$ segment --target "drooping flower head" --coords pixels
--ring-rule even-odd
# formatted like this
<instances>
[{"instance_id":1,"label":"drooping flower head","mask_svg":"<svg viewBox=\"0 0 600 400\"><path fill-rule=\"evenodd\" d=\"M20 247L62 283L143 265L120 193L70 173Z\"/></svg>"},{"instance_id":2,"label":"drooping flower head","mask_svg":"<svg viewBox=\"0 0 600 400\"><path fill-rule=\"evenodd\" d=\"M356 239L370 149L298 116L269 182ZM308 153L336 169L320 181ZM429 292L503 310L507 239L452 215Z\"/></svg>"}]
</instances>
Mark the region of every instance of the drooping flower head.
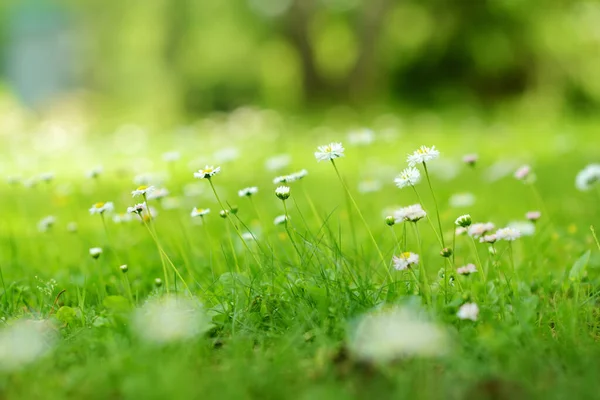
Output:
<instances>
[{"instance_id":1,"label":"drooping flower head","mask_svg":"<svg viewBox=\"0 0 600 400\"><path fill-rule=\"evenodd\" d=\"M135 190L130 193L132 193L132 197L142 196L146 196L147 195L155 190L155 187L153 186L141 185Z\"/></svg>"},{"instance_id":2,"label":"drooping flower head","mask_svg":"<svg viewBox=\"0 0 600 400\"><path fill-rule=\"evenodd\" d=\"M342 157L344 156L344 152L345 150L342 143L334 143L336 142L326 145L318 147L318 151L314 153L315 157L318 162L323 161L327 161Z\"/></svg>"},{"instance_id":3,"label":"drooping flower head","mask_svg":"<svg viewBox=\"0 0 600 400\"><path fill-rule=\"evenodd\" d=\"M238 191L239 198L240 197L249 197L257 193L258 192L258 188L254 186L252 187L247 187Z\"/></svg>"},{"instance_id":4,"label":"drooping flower head","mask_svg":"<svg viewBox=\"0 0 600 400\"><path fill-rule=\"evenodd\" d=\"M415 165L425 163L429 161L433 160L439 157L439 151L435 149L435 146L429 147L423 145L412 154L408 155L407 160L410 167L414 167Z\"/></svg>"},{"instance_id":5,"label":"drooping flower head","mask_svg":"<svg viewBox=\"0 0 600 400\"><path fill-rule=\"evenodd\" d=\"M472 219L470 215L468 214L464 214L466 215L459 216L455 221L455 225L459 226L460 227L466 228L470 226L472 222Z\"/></svg>"},{"instance_id":6,"label":"drooping flower head","mask_svg":"<svg viewBox=\"0 0 600 400\"><path fill-rule=\"evenodd\" d=\"M421 176L419 170L413 167L408 167L401 172L395 179L394 182L398 188L403 188L409 186L413 186L420 182Z\"/></svg>"},{"instance_id":7,"label":"drooping flower head","mask_svg":"<svg viewBox=\"0 0 600 400\"><path fill-rule=\"evenodd\" d=\"M401 223L399 222L405 221L416 222L423 218L427 215L425 211L420 204L415 204L407 207L401 208L394 213L396 219L396 223Z\"/></svg>"},{"instance_id":8,"label":"drooping flower head","mask_svg":"<svg viewBox=\"0 0 600 400\"><path fill-rule=\"evenodd\" d=\"M98 214L102 214L106 212L110 212L114 210L114 204L111 202L98 202L93 205L89 210L89 211L91 215Z\"/></svg>"},{"instance_id":9,"label":"drooping flower head","mask_svg":"<svg viewBox=\"0 0 600 400\"><path fill-rule=\"evenodd\" d=\"M464 303L459 309L457 313L457 317L460 319L464 320L468 319L474 321L478 320L479 312L479 307L474 303Z\"/></svg>"},{"instance_id":10,"label":"drooping flower head","mask_svg":"<svg viewBox=\"0 0 600 400\"><path fill-rule=\"evenodd\" d=\"M409 268L414 265L417 265L419 262L419 255L411 252L404 252L397 256L393 256L393 265L396 270L405 270Z\"/></svg>"},{"instance_id":11,"label":"drooping flower head","mask_svg":"<svg viewBox=\"0 0 600 400\"><path fill-rule=\"evenodd\" d=\"M127 208L127 212L133 214L140 214L147 209L145 203L139 203Z\"/></svg>"},{"instance_id":12,"label":"drooping flower head","mask_svg":"<svg viewBox=\"0 0 600 400\"><path fill-rule=\"evenodd\" d=\"M600 164L590 164L578 173L576 177L576 188L581 191L588 191L594 186L600 182Z\"/></svg>"},{"instance_id":13,"label":"drooping flower head","mask_svg":"<svg viewBox=\"0 0 600 400\"><path fill-rule=\"evenodd\" d=\"M102 248L98 247L94 247L89 249L89 253L92 258L96 259L100 256L102 252Z\"/></svg>"},{"instance_id":14,"label":"drooping flower head","mask_svg":"<svg viewBox=\"0 0 600 400\"><path fill-rule=\"evenodd\" d=\"M510 227L505 227L507 228L502 228L497 230L496 233L497 240L514 241L520 237L521 237L521 232L514 228Z\"/></svg>"},{"instance_id":15,"label":"drooping flower head","mask_svg":"<svg viewBox=\"0 0 600 400\"><path fill-rule=\"evenodd\" d=\"M194 177L198 179L208 179L219 173L221 169L220 167L217 167L206 165L204 169L201 169L194 173Z\"/></svg>"}]
</instances>

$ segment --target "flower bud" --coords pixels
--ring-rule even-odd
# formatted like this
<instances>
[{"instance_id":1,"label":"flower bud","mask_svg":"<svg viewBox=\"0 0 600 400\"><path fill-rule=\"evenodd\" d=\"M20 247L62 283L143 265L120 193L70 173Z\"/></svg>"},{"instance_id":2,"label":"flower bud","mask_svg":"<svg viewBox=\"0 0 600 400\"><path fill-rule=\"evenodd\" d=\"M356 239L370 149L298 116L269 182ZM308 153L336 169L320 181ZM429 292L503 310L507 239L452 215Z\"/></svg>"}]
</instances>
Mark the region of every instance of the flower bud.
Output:
<instances>
[{"instance_id":1,"label":"flower bud","mask_svg":"<svg viewBox=\"0 0 600 400\"><path fill-rule=\"evenodd\" d=\"M162 284L163 284L161 279L160 278L156 278L154 282L156 287L158 288L162 286Z\"/></svg>"},{"instance_id":2,"label":"flower bud","mask_svg":"<svg viewBox=\"0 0 600 400\"><path fill-rule=\"evenodd\" d=\"M385 219L385 221L386 225L391 226L395 225L395 218L392 216L387 216Z\"/></svg>"},{"instance_id":3,"label":"flower bud","mask_svg":"<svg viewBox=\"0 0 600 400\"><path fill-rule=\"evenodd\" d=\"M447 248L443 248L440 252L440 255L445 258L449 258L453 253L452 249L445 247Z\"/></svg>"},{"instance_id":4,"label":"flower bud","mask_svg":"<svg viewBox=\"0 0 600 400\"><path fill-rule=\"evenodd\" d=\"M118 268L120 268L121 272L126 273L128 272L128 267L125 263L124 265L122 265Z\"/></svg>"},{"instance_id":5,"label":"flower bud","mask_svg":"<svg viewBox=\"0 0 600 400\"><path fill-rule=\"evenodd\" d=\"M229 214L229 210L221 210L219 213L220 217L223 218L227 218L228 214Z\"/></svg>"},{"instance_id":6,"label":"flower bud","mask_svg":"<svg viewBox=\"0 0 600 400\"><path fill-rule=\"evenodd\" d=\"M455 224L460 227L465 228L471 225L472 221L471 217L469 214L465 214L465 215L460 216L455 220Z\"/></svg>"}]
</instances>

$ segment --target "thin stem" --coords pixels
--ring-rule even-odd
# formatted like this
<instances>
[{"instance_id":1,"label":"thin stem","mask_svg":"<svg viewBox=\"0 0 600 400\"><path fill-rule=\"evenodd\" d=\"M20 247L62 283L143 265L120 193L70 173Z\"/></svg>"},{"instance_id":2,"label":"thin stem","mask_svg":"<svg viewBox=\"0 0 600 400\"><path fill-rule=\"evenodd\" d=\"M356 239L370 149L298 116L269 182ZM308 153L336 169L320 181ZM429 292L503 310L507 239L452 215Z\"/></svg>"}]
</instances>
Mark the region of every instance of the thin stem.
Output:
<instances>
[{"instance_id":1,"label":"thin stem","mask_svg":"<svg viewBox=\"0 0 600 400\"><path fill-rule=\"evenodd\" d=\"M438 223L439 230L442 247L445 247L445 245L442 226L441 223L441 217L440 219L439 209L437 201L431 182L428 171L427 166L425 162L423 162L423 165L425 173L435 206Z\"/></svg>"},{"instance_id":2,"label":"thin stem","mask_svg":"<svg viewBox=\"0 0 600 400\"><path fill-rule=\"evenodd\" d=\"M441 238L433 224L430 218L427 215L427 220L431 227L439 243L442 248L445 247ZM424 203L423 202L418 192L415 187L411 185L414 191L421 206L422 208ZM425 208L424 209L426 212Z\"/></svg>"},{"instance_id":3,"label":"thin stem","mask_svg":"<svg viewBox=\"0 0 600 400\"><path fill-rule=\"evenodd\" d=\"M478 266L480 267L482 280L485 284L486 280L485 273L483 264L480 258L476 243L474 237L469 235L471 239L471 242L473 246L473 251L474 251Z\"/></svg>"},{"instance_id":4,"label":"thin stem","mask_svg":"<svg viewBox=\"0 0 600 400\"><path fill-rule=\"evenodd\" d=\"M333 166L339 179L349 198L353 204L367 231L380 257L382 264L385 268L391 283L393 281L393 277L390 272L388 264L385 259L369 227L356 202L352 196L347 186L343 180L335 163L334 160L331 160Z\"/></svg>"},{"instance_id":5,"label":"thin stem","mask_svg":"<svg viewBox=\"0 0 600 400\"><path fill-rule=\"evenodd\" d=\"M431 303L431 296L429 284L427 275L424 261L425 255L423 252L422 242L419 230L416 222L412 222L417 240L419 255L419 261L420 271L422 276L423 282L423 290L426 302Z\"/></svg>"},{"instance_id":6,"label":"thin stem","mask_svg":"<svg viewBox=\"0 0 600 400\"><path fill-rule=\"evenodd\" d=\"M290 232L288 224L290 224L290 220L286 202L285 200L282 200L284 209L284 212L286 219L284 223L286 231L291 242L299 258L300 263L302 263L302 259L303 259L302 255L299 249L298 248L296 243L292 236L291 232Z\"/></svg>"}]
</instances>

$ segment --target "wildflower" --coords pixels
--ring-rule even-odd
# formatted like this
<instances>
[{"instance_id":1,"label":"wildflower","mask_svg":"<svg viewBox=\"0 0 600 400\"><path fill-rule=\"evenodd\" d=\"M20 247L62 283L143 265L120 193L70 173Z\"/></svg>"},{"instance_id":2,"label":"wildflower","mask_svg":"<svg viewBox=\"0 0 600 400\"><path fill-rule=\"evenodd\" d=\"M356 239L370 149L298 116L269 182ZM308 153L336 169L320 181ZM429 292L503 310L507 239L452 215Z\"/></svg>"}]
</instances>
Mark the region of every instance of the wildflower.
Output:
<instances>
[{"instance_id":1,"label":"wildflower","mask_svg":"<svg viewBox=\"0 0 600 400\"><path fill-rule=\"evenodd\" d=\"M419 170L413 167L409 167L405 169L395 178L394 182L398 188L403 188L409 186L414 186L420 181L421 177Z\"/></svg>"},{"instance_id":2,"label":"wildflower","mask_svg":"<svg viewBox=\"0 0 600 400\"><path fill-rule=\"evenodd\" d=\"M207 209L197 208L195 206L191 212L191 217L196 217L198 216L203 217L209 213L210 213L210 209Z\"/></svg>"},{"instance_id":3,"label":"wildflower","mask_svg":"<svg viewBox=\"0 0 600 400\"><path fill-rule=\"evenodd\" d=\"M404 252L397 256L393 256L393 265L396 270L405 270L414 265L417 265L419 262L419 255L411 252Z\"/></svg>"},{"instance_id":4,"label":"wildflower","mask_svg":"<svg viewBox=\"0 0 600 400\"><path fill-rule=\"evenodd\" d=\"M99 258L102 252L102 248L98 247L94 247L89 249L89 254L95 259Z\"/></svg>"},{"instance_id":5,"label":"wildflower","mask_svg":"<svg viewBox=\"0 0 600 400\"><path fill-rule=\"evenodd\" d=\"M206 165L204 169L199 170L193 174L195 178L202 179L209 179L220 172L221 168L219 167L210 166Z\"/></svg>"},{"instance_id":6,"label":"wildflower","mask_svg":"<svg viewBox=\"0 0 600 400\"><path fill-rule=\"evenodd\" d=\"M364 180L366 181L361 181L358 185L358 191L361 193L372 193L381 190L382 186L381 182L376 180Z\"/></svg>"},{"instance_id":7,"label":"wildflower","mask_svg":"<svg viewBox=\"0 0 600 400\"><path fill-rule=\"evenodd\" d=\"M539 211L530 211L526 213L526 216L527 220L534 222L535 222L541 218L541 212Z\"/></svg>"},{"instance_id":8,"label":"wildflower","mask_svg":"<svg viewBox=\"0 0 600 400\"><path fill-rule=\"evenodd\" d=\"M315 157L318 162L323 161L334 160L332 159L343 157L345 150L341 143L330 143L330 144L318 147L318 151L314 153Z\"/></svg>"},{"instance_id":9,"label":"wildflower","mask_svg":"<svg viewBox=\"0 0 600 400\"><path fill-rule=\"evenodd\" d=\"M463 320L468 319L474 321L478 320L479 311L479 307L474 303L464 303L459 309L457 313L458 318Z\"/></svg>"},{"instance_id":10,"label":"wildflower","mask_svg":"<svg viewBox=\"0 0 600 400\"><path fill-rule=\"evenodd\" d=\"M520 180L526 183L531 183L535 181L535 176L532 172L531 167L528 165L524 165L520 167L515 171L514 176L517 180Z\"/></svg>"},{"instance_id":11,"label":"wildflower","mask_svg":"<svg viewBox=\"0 0 600 400\"><path fill-rule=\"evenodd\" d=\"M600 181L600 164L590 164L578 173L576 177L576 188L581 191L588 191L596 184Z\"/></svg>"},{"instance_id":12,"label":"wildflower","mask_svg":"<svg viewBox=\"0 0 600 400\"><path fill-rule=\"evenodd\" d=\"M479 158L477 154L468 154L463 157L463 162L468 165L471 166L475 166L475 165Z\"/></svg>"},{"instance_id":13,"label":"wildflower","mask_svg":"<svg viewBox=\"0 0 600 400\"><path fill-rule=\"evenodd\" d=\"M508 224L508 227L513 229L517 231L522 235L520 236L532 236L535 234L536 228L535 224L533 222L529 221L513 221Z\"/></svg>"},{"instance_id":14,"label":"wildflower","mask_svg":"<svg viewBox=\"0 0 600 400\"><path fill-rule=\"evenodd\" d=\"M445 247L440 251L440 255L445 258L450 258L448 257L452 256L453 252L451 248Z\"/></svg>"},{"instance_id":15,"label":"wildflower","mask_svg":"<svg viewBox=\"0 0 600 400\"><path fill-rule=\"evenodd\" d=\"M375 139L375 133L371 129L366 128L354 131L348 133L348 140L351 145L358 146L365 146L369 145L373 143Z\"/></svg>"},{"instance_id":16,"label":"wildflower","mask_svg":"<svg viewBox=\"0 0 600 400\"><path fill-rule=\"evenodd\" d=\"M469 227L471 225L472 221L472 219L470 215L468 214L464 214L466 215L459 216L455 221L455 225L465 228Z\"/></svg>"},{"instance_id":17,"label":"wildflower","mask_svg":"<svg viewBox=\"0 0 600 400\"><path fill-rule=\"evenodd\" d=\"M52 172L47 172L40 174L39 178L41 180L39 181L47 182L47 183L51 181L55 178L55 174Z\"/></svg>"},{"instance_id":18,"label":"wildflower","mask_svg":"<svg viewBox=\"0 0 600 400\"><path fill-rule=\"evenodd\" d=\"M133 197L141 196L145 196L155 190L155 187L153 186L141 185L135 190L131 192Z\"/></svg>"},{"instance_id":19,"label":"wildflower","mask_svg":"<svg viewBox=\"0 0 600 400\"><path fill-rule=\"evenodd\" d=\"M288 220L289 222L290 217L286 215L280 215L276 217L275 216L274 223L276 225L281 225L287 223Z\"/></svg>"},{"instance_id":20,"label":"wildflower","mask_svg":"<svg viewBox=\"0 0 600 400\"><path fill-rule=\"evenodd\" d=\"M385 219L385 221L386 225L391 226L395 225L396 222L394 217L392 216L387 216Z\"/></svg>"},{"instance_id":21,"label":"wildflower","mask_svg":"<svg viewBox=\"0 0 600 400\"><path fill-rule=\"evenodd\" d=\"M165 162L169 162L169 163L178 161L180 158L180 153L176 151L170 151L162 154L162 158Z\"/></svg>"},{"instance_id":22,"label":"wildflower","mask_svg":"<svg viewBox=\"0 0 600 400\"><path fill-rule=\"evenodd\" d=\"M112 202L98 202L93 205L89 210L89 211L91 215L98 214L102 214L106 212L110 212L114 210L114 206Z\"/></svg>"},{"instance_id":23,"label":"wildflower","mask_svg":"<svg viewBox=\"0 0 600 400\"><path fill-rule=\"evenodd\" d=\"M146 205L143 203L139 203L127 208L127 213L133 214L134 213L139 215L140 214L144 211L146 210Z\"/></svg>"},{"instance_id":24,"label":"wildflower","mask_svg":"<svg viewBox=\"0 0 600 400\"><path fill-rule=\"evenodd\" d=\"M86 172L85 176L90 179L94 179L98 177L103 171L103 170L102 166L99 166L95 167Z\"/></svg>"},{"instance_id":25,"label":"wildflower","mask_svg":"<svg viewBox=\"0 0 600 400\"><path fill-rule=\"evenodd\" d=\"M496 232L496 236L498 240L513 241L517 239L521 236L521 233L517 230L513 228L509 227L505 227L507 228L502 228L497 230Z\"/></svg>"},{"instance_id":26,"label":"wildflower","mask_svg":"<svg viewBox=\"0 0 600 400\"><path fill-rule=\"evenodd\" d=\"M485 235L483 236L479 239L480 243L495 243L498 239L496 234L492 234L488 235Z\"/></svg>"},{"instance_id":27,"label":"wildflower","mask_svg":"<svg viewBox=\"0 0 600 400\"><path fill-rule=\"evenodd\" d=\"M476 266L475 265L470 263L464 266L457 268L457 273L461 275L469 275L473 273L477 272Z\"/></svg>"},{"instance_id":28,"label":"wildflower","mask_svg":"<svg viewBox=\"0 0 600 400\"><path fill-rule=\"evenodd\" d=\"M405 307L395 307L390 309L379 311L374 311L360 317L350 334L348 345L350 352L357 358L363 361L384 363L389 362L405 357L433 357L443 354L448 347L448 341L446 333L440 326L428 320L423 314Z\"/></svg>"},{"instance_id":29,"label":"wildflower","mask_svg":"<svg viewBox=\"0 0 600 400\"><path fill-rule=\"evenodd\" d=\"M476 223L469 226L467 233L474 238L478 238L495 229L495 225L493 223L489 222L487 223Z\"/></svg>"},{"instance_id":30,"label":"wildflower","mask_svg":"<svg viewBox=\"0 0 600 400\"><path fill-rule=\"evenodd\" d=\"M293 177L292 177L289 175L284 175L282 176L278 176L273 179L273 183L275 184L284 183L289 183L294 181Z\"/></svg>"},{"instance_id":31,"label":"wildflower","mask_svg":"<svg viewBox=\"0 0 600 400\"><path fill-rule=\"evenodd\" d=\"M10 371L17 370L31 363L47 354L52 348L58 337L57 331L49 320L38 320L22 319L6 326L0 331L0 371Z\"/></svg>"},{"instance_id":32,"label":"wildflower","mask_svg":"<svg viewBox=\"0 0 600 400\"><path fill-rule=\"evenodd\" d=\"M396 224L403 221L407 221L416 222L423 218L427 215L425 211L422 208L420 204L416 204L406 207L402 208L396 211L394 215L396 219Z\"/></svg>"},{"instance_id":33,"label":"wildflower","mask_svg":"<svg viewBox=\"0 0 600 400\"><path fill-rule=\"evenodd\" d=\"M291 156L288 154L281 154L279 155L273 156L267 159L265 163L265 168L270 171L274 171L282 169L286 167L290 164L291 160Z\"/></svg>"},{"instance_id":34,"label":"wildflower","mask_svg":"<svg viewBox=\"0 0 600 400\"><path fill-rule=\"evenodd\" d=\"M150 200L159 200L164 198L168 196L170 192L165 188L160 188L154 190L148 194L147 199Z\"/></svg>"},{"instance_id":35,"label":"wildflower","mask_svg":"<svg viewBox=\"0 0 600 400\"><path fill-rule=\"evenodd\" d=\"M467 228L459 227L458 226L455 230L455 235L458 236L462 235L466 233L467 233Z\"/></svg>"},{"instance_id":36,"label":"wildflower","mask_svg":"<svg viewBox=\"0 0 600 400\"><path fill-rule=\"evenodd\" d=\"M290 187L286 186L279 186L275 191L276 196L280 199L283 200L285 200L289 198L290 196Z\"/></svg>"},{"instance_id":37,"label":"wildflower","mask_svg":"<svg viewBox=\"0 0 600 400\"><path fill-rule=\"evenodd\" d=\"M41 232L45 232L49 230L55 223L57 219L53 216L47 216L40 220L38 224L38 230Z\"/></svg>"},{"instance_id":38,"label":"wildflower","mask_svg":"<svg viewBox=\"0 0 600 400\"><path fill-rule=\"evenodd\" d=\"M472 193L457 193L452 195L449 199L449 203L450 207L455 208L464 208L474 206L476 198Z\"/></svg>"},{"instance_id":39,"label":"wildflower","mask_svg":"<svg viewBox=\"0 0 600 400\"><path fill-rule=\"evenodd\" d=\"M255 236L250 232L243 232L241 236L243 240L248 241L255 240Z\"/></svg>"},{"instance_id":40,"label":"wildflower","mask_svg":"<svg viewBox=\"0 0 600 400\"><path fill-rule=\"evenodd\" d=\"M246 187L246 188L239 190L238 193L239 197L249 197L257 193L258 192L258 188L256 187Z\"/></svg>"},{"instance_id":41,"label":"wildflower","mask_svg":"<svg viewBox=\"0 0 600 400\"><path fill-rule=\"evenodd\" d=\"M293 182L294 181L300 180L308 175L308 171L306 169L302 169L302 170L295 172L289 175Z\"/></svg>"},{"instance_id":42,"label":"wildflower","mask_svg":"<svg viewBox=\"0 0 600 400\"><path fill-rule=\"evenodd\" d=\"M128 271L128 267L125 263L124 265L122 265L118 268L122 271L120 272L127 273Z\"/></svg>"},{"instance_id":43,"label":"wildflower","mask_svg":"<svg viewBox=\"0 0 600 400\"><path fill-rule=\"evenodd\" d=\"M425 163L429 161L433 160L439 157L439 151L435 149L435 146L430 147L422 146L412 154L407 156L407 161L410 167L413 167L418 164Z\"/></svg>"},{"instance_id":44,"label":"wildflower","mask_svg":"<svg viewBox=\"0 0 600 400\"><path fill-rule=\"evenodd\" d=\"M163 344L190 339L203 333L210 329L211 325L202 307L197 301L193 301L180 297L165 297L163 298L156 298L147 302L139 309L135 313L133 317L133 328L141 338L148 342L159 344Z\"/></svg>"},{"instance_id":45,"label":"wildflower","mask_svg":"<svg viewBox=\"0 0 600 400\"><path fill-rule=\"evenodd\" d=\"M156 287L159 288L162 286L162 280L160 278L156 278L154 281Z\"/></svg>"},{"instance_id":46,"label":"wildflower","mask_svg":"<svg viewBox=\"0 0 600 400\"><path fill-rule=\"evenodd\" d=\"M219 215L222 218L227 218L230 212L229 210L220 210Z\"/></svg>"}]
</instances>

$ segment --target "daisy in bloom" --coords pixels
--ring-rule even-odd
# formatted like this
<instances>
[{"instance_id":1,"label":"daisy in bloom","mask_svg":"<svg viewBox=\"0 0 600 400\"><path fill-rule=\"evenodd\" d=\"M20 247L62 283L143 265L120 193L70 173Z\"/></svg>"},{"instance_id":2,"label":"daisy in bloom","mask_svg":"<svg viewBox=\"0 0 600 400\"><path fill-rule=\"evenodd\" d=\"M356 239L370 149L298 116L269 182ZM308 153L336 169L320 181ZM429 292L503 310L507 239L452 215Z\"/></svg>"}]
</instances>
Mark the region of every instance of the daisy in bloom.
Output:
<instances>
[{"instance_id":1,"label":"daisy in bloom","mask_svg":"<svg viewBox=\"0 0 600 400\"><path fill-rule=\"evenodd\" d=\"M38 224L38 230L41 232L45 232L49 230L55 223L57 219L53 216L47 216L40 220Z\"/></svg>"},{"instance_id":2,"label":"daisy in bloom","mask_svg":"<svg viewBox=\"0 0 600 400\"><path fill-rule=\"evenodd\" d=\"M345 150L342 143L330 143L330 144L318 147L318 151L314 153L315 157L318 162L323 161L334 160L335 158L339 158L344 156L344 152Z\"/></svg>"},{"instance_id":3,"label":"daisy in bloom","mask_svg":"<svg viewBox=\"0 0 600 400\"><path fill-rule=\"evenodd\" d=\"M295 180L289 175L282 175L284 176L279 176L274 178L273 181L274 184L287 183L293 182Z\"/></svg>"},{"instance_id":4,"label":"daisy in bloom","mask_svg":"<svg viewBox=\"0 0 600 400\"><path fill-rule=\"evenodd\" d=\"M483 236L479 239L480 243L495 243L498 239L496 235L497 234L491 234L489 235L485 235Z\"/></svg>"},{"instance_id":5,"label":"daisy in bloom","mask_svg":"<svg viewBox=\"0 0 600 400\"><path fill-rule=\"evenodd\" d=\"M459 226L460 227L466 228L470 226L472 222L471 216L468 214L464 214L466 215L459 216L455 221L455 225Z\"/></svg>"},{"instance_id":6,"label":"daisy in bloom","mask_svg":"<svg viewBox=\"0 0 600 400\"><path fill-rule=\"evenodd\" d=\"M476 266L473 264L468 264L464 266L457 268L457 273L461 275L469 275L473 273L477 272Z\"/></svg>"},{"instance_id":7,"label":"daisy in bloom","mask_svg":"<svg viewBox=\"0 0 600 400\"><path fill-rule=\"evenodd\" d=\"M219 167L210 166L206 165L204 169L201 169L193 174L195 178L202 179L209 179L220 172L221 168Z\"/></svg>"},{"instance_id":8,"label":"daisy in bloom","mask_svg":"<svg viewBox=\"0 0 600 400\"><path fill-rule=\"evenodd\" d=\"M150 200L159 200L164 198L168 196L169 194L170 193L168 189L164 188L160 188L152 191L148 194L147 199Z\"/></svg>"},{"instance_id":9,"label":"daisy in bloom","mask_svg":"<svg viewBox=\"0 0 600 400\"><path fill-rule=\"evenodd\" d=\"M457 313L457 317L460 319L464 320L468 319L474 321L478 320L479 311L479 307L474 303L464 303L459 309Z\"/></svg>"},{"instance_id":10,"label":"daisy in bloom","mask_svg":"<svg viewBox=\"0 0 600 400\"><path fill-rule=\"evenodd\" d=\"M423 218L427 215L425 211L420 204L415 204L400 209L395 212L394 215L396 219L396 223L399 223L403 221L407 221L416 222Z\"/></svg>"},{"instance_id":11,"label":"daisy in bloom","mask_svg":"<svg viewBox=\"0 0 600 400\"><path fill-rule=\"evenodd\" d=\"M258 188L254 186L255 187L247 187L238 191L239 198L240 197L249 197L257 193L258 192Z\"/></svg>"},{"instance_id":12,"label":"daisy in bloom","mask_svg":"<svg viewBox=\"0 0 600 400\"><path fill-rule=\"evenodd\" d=\"M478 160L478 158L479 158L477 154L468 154L463 157L463 162L468 165L470 166L474 166Z\"/></svg>"},{"instance_id":13,"label":"daisy in bloom","mask_svg":"<svg viewBox=\"0 0 600 400\"><path fill-rule=\"evenodd\" d=\"M407 160L410 167L413 167L418 164L425 163L429 161L433 160L439 157L439 151L435 149L435 146L429 147L425 146L421 146L420 148L416 150L413 154L408 155Z\"/></svg>"},{"instance_id":14,"label":"daisy in bloom","mask_svg":"<svg viewBox=\"0 0 600 400\"><path fill-rule=\"evenodd\" d=\"M576 177L576 188L581 191L589 191L592 187L600 182L600 164L590 164L578 173Z\"/></svg>"},{"instance_id":15,"label":"daisy in bloom","mask_svg":"<svg viewBox=\"0 0 600 400\"><path fill-rule=\"evenodd\" d=\"M518 180L522 181L526 183L531 183L535 181L535 176L532 171L530 166L528 165L523 165L516 170L514 174L514 177Z\"/></svg>"},{"instance_id":16,"label":"daisy in bloom","mask_svg":"<svg viewBox=\"0 0 600 400\"><path fill-rule=\"evenodd\" d=\"M443 355L449 347L447 332L439 325L429 320L423 312L405 307L396 307L392 308L374 311L360 317L356 324L352 325L353 329L349 330L348 347L353 356L360 360L371 363L387 363L398 359L410 357L433 357Z\"/></svg>"},{"instance_id":17,"label":"daisy in bloom","mask_svg":"<svg viewBox=\"0 0 600 400\"><path fill-rule=\"evenodd\" d=\"M275 190L275 194L279 199L284 200L288 199L290 196L290 187L286 186L280 186Z\"/></svg>"},{"instance_id":18,"label":"daisy in bloom","mask_svg":"<svg viewBox=\"0 0 600 400\"><path fill-rule=\"evenodd\" d=\"M89 249L89 254L95 259L99 258L102 252L102 248L98 247L94 247Z\"/></svg>"},{"instance_id":19,"label":"daisy in bloom","mask_svg":"<svg viewBox=\"0 0 600 400\"><path fill-rule=\"evenodd\" d=\"M530 211L526 213L526 216L527 220L534 222L535 222L541 218L541 212L539 211Z\"/></svg>"},{"instance_id":20,"label":"daisy in bloom","mask_svg":"<svg viewBox=\"0 0 600 400\"><path fill-rule=\"evenodd\" d=\"M356 146L365 146L369 145L373 143L375 139L375 133L371 129L366 128L354 131L348 133L348 140L351 145Z\"/></svg>"},{"instance_id":21,"label":"daisy in bloom","mask_svg":"<svg viewBox=\"0 0 600 400\"><path fill-rule=\"evenodd\" d=\"M493 223L489 222L487 223L476 223L469 226L467 233L474 238L478 238L495 229L495 225Z\"/></svg>"},{"instance_id":22,"label":"daisy in bloom","mask_svg":"<svg viewBox=\"0 0 600 400\"><path fill-rule=\"evenodd\" d=\"M133 197L141 196L145 196L155 190L155 187L153 186L141 185L135 190L131 192Z\"/></svg>"},{"instance_id":23,"label":"daisy in bloom","mask_svg":"<svg viewBox=\"0 0 600 400\"><path fill-rule=\"evenodd\" d=\"M112 202L98 202L93 205L89 210L89 211L91 215L98 214L102 214L105 212L110 212L114 210L114 206Z\"/></svg>"},{"instance_id":24,"label":"daisy in bloom","mask_svg":"<svg viewBox=\"0 0 600 400\"><path fill-rule=\"evenodd\" d=\"M86 172L85 176L90 179L94 179L98 177L103 171L103 170L102 166L99 166L95 167Z\"/></svg>"},{"instance_id":25,"label":"daisy in bloom","mask_svg":"<svg viewBox=\"0 0 600 400\"><path fill-rule=\"evenodd\" d=\"M195 206L191 212L191 217L199 217L197 216L203 217L208 214L210 213L210 209L207 209L197 208Z\"/></svg>"},{"instance_id":26,"label":"daisy in bloom","mask_svg":"<svg viewBox=\"0 0 600 400\"><path fill-rule=\"evenodd\" d=\"M395 178L394 182L398 188L403 188L409 186L413 186L420 182L421 176L419 170L413 167L410 167L405 169Z\"/></svg>"},{"instance_id":27,"label":"daisy in bloom","mask_svg":"<svg viewBox=\"0 0 600 400\"><path fill-rule=\"evenodd\" d=\"M176 151L170 151L162 154L162 159L166 162L174 162L179 160L180 158L180 153Z\"/></svg>"},{"instance_id":28,"label":"daisy in bloom","mask_svg":"<svg viewBox=\"0 0 600 400\"><path fill-rule=\"evenodd\" d=\"M281 225L285 223L290 219L289 216L284 215L280 215L276 217L275 216L274 223L276 225Z\"/></svg>"},{"instance_id":29,"label":"daisy in bloom","mask_svg":"<svg viewBox=\"0 0 600 400\"><path fill-rule=\"evenodd\" d=\"M405 252L397 256L393 256L393 265L396 270L406 270L412 266L419 264L419 255L409 252Z\"/></svg>"},{"instance_id":30,"label":"daisy in bloom","mask_svg":"<svg viewBox=\"0 0 600 400\"><path fill-rule=\"evenodd\" d=\"M295 172L289 175L289 177L293 179L293 181L295 181L300 180L308 175L308 171L306 169L302 169L302 170Z\"/></svg>"},{"instance_id":31,"label":"daisy in bloom","mask_svg":"<svg viewBox=\"0 0 600 400\"><path fill-rule=\"evenodd\" d=\"M505 227L507 228L502 228L497 230L496 232L496 236L498 240L513 241L517 239L521 236L521 234L517 229L509 227Z\"/></svg>"},{"instance_id":32,"label":"daisy in bloom","mask_svg":"<svg viewBox=\"0 0 600 400\"><path fill-rule=\"evenodd\" d=\"M139 203L127 208L127 213L134 214L134 213L139 215L140 214L144 211L146 210L146 205L143 203Z\"/></svg>"}]
</instances>

